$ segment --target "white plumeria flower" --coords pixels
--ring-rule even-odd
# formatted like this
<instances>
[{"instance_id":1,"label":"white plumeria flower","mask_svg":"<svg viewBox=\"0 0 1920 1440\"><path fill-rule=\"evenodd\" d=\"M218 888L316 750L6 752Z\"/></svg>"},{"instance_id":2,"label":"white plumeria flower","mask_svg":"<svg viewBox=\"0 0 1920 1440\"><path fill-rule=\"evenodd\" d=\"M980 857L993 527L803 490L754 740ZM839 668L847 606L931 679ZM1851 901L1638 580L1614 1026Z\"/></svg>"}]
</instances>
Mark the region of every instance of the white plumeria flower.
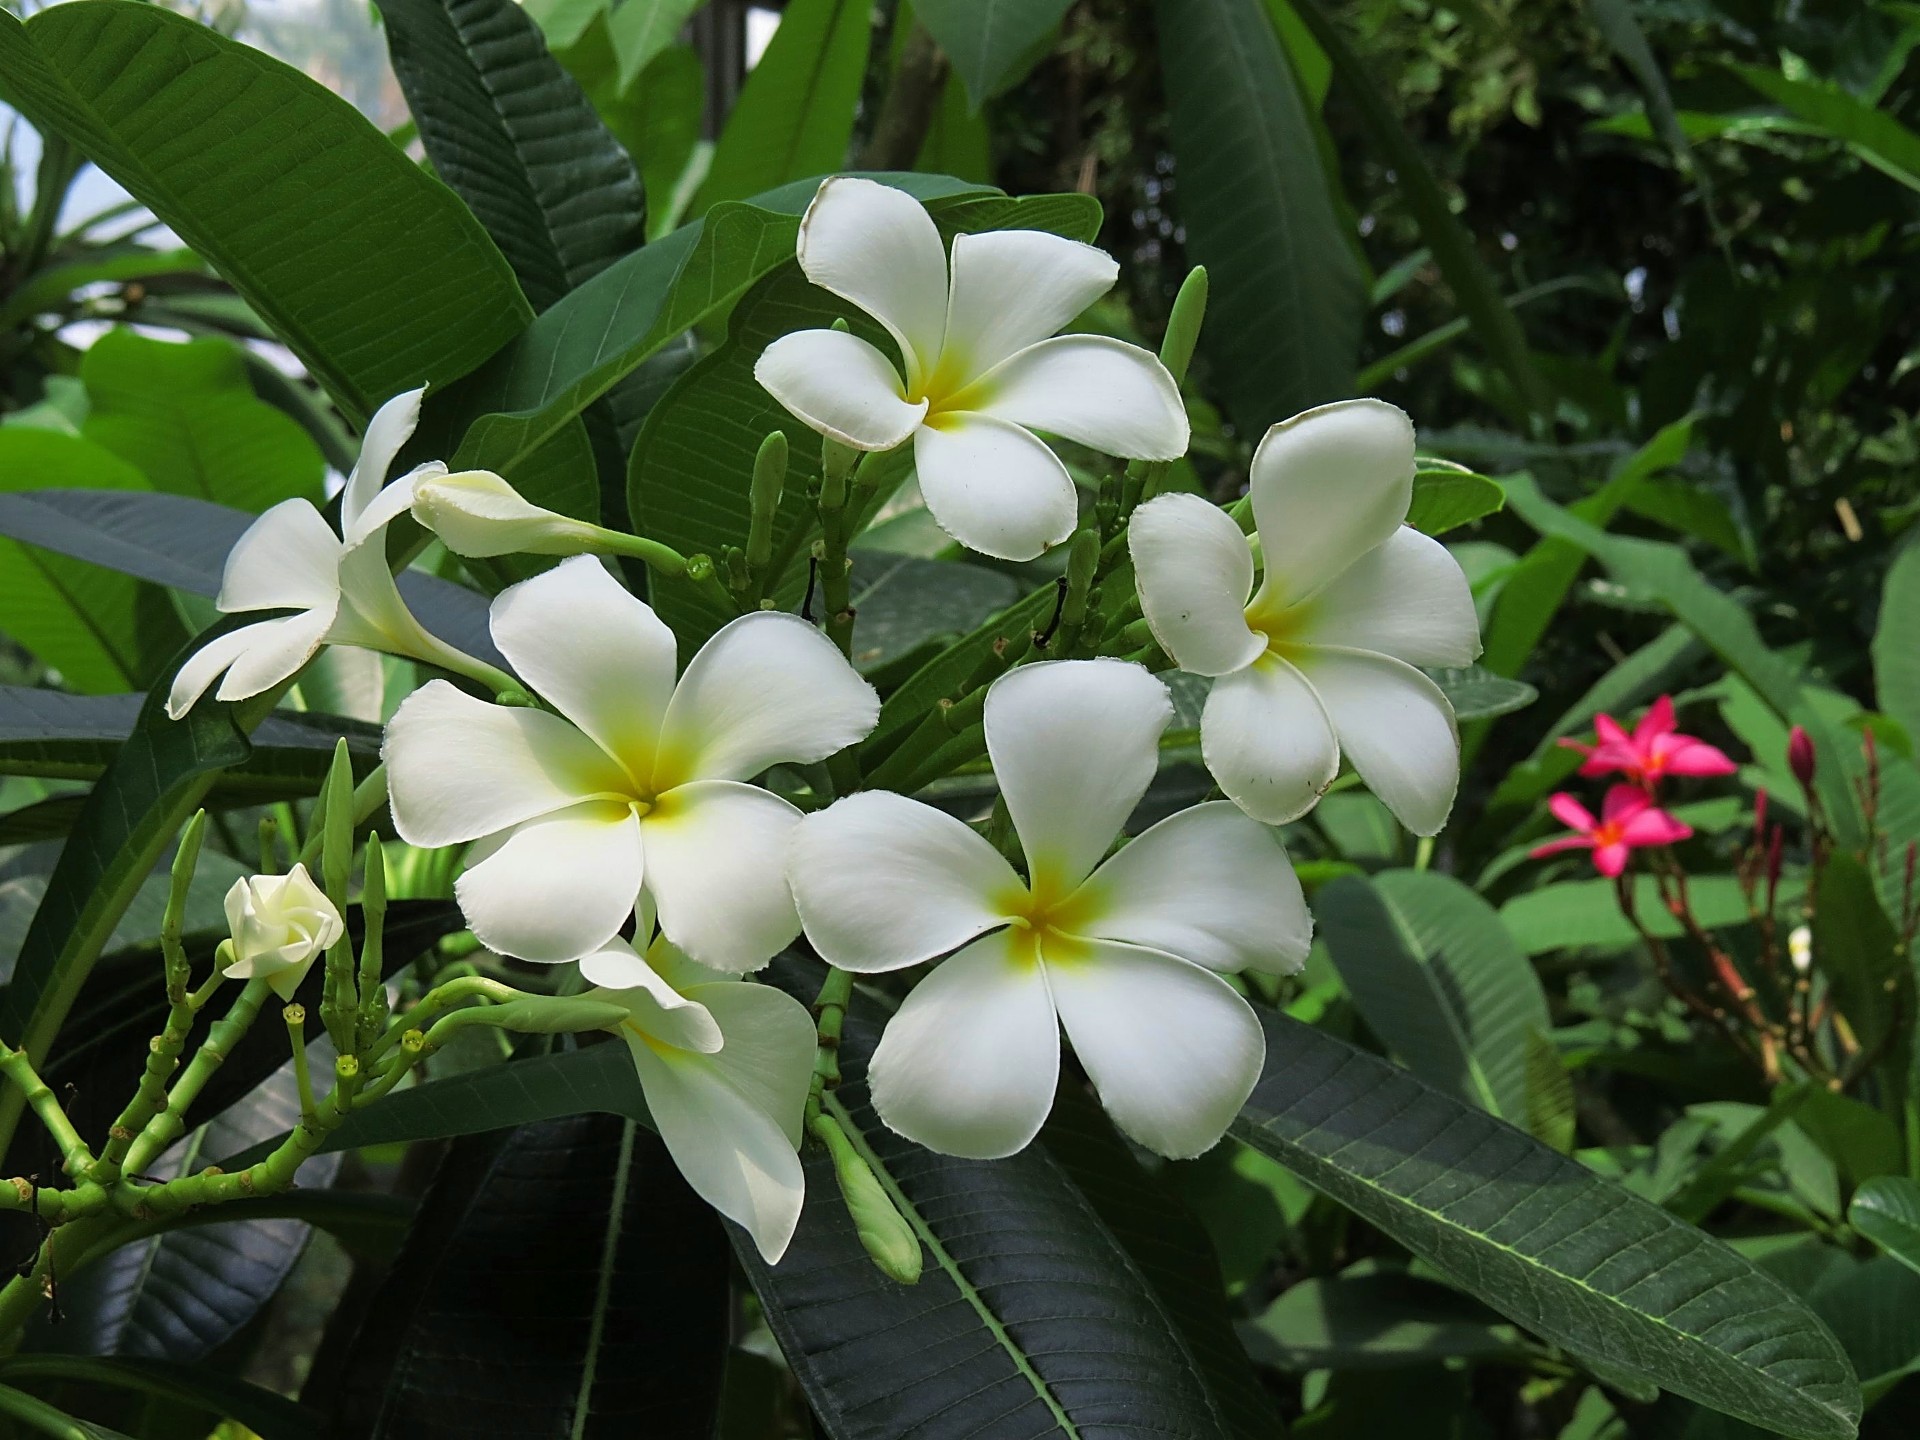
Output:
<instances>
[{"instance_id":1,"label":"white plumeria flower","mask_svg":"<svg viewBox=\"0 0 1920 1440\"><path fill-rule=\"evenodd\" d=\"M1414 472L1414 429L1406 414L1383 402L1359 399L1316 408L1271 427L1251 460L1250 499L1265 571L1256 594L1250 541L1227 514L1195 495L1166 494L1139 508L1128 525L1142 612L1158 642L1184 671L1216 678L1203 711L1201 733L1204 761L1225 794L1255 819L1277 825L1305 814L1336 777L1343 752L1374 793L1416 835L1436 834L1450 813L1459 778L1459 742L1452 708L1441 689L1415 666L1457 667L1471 663L1482 649L1470 587L1459 565L1441 543L1405 526Z\"/></svg>"},{"instance_id":2,"label":"white plumeria flower","mask_svg":"<svg viewBox=\"0 0 1920 1440\"><path fill-rule=\"evenodd\" d=\"M298 613L248 625L214 638L182 664L168 696L166 711L176 721L188 712L215 679L225 673L216 695L223 702L248 698L292 678L324 644L346 645L411 657L454 670L472 672L478 663L427 632L405 606L389 568L384 543L385 527L410 507L414 480L422 473L445 473L436 461L387 486L385 480L393 460L416 426L424 387L388 400L369 421L359 457L341 497L342 535L337 535L310 500L294 498L271 507L242 534L227 557L216 607L226 613L288 608Z\"/></svg>"},{"instance_id":3,"label":"white plumeria flower","mask_svg":"<svg viewBox=\"0 0 1920 1440\"><path fill-rule=\"evenodd\" d=\"M851 334L830 330L803 331L778 338L756 362L755 377L780 403L817 432L860 451L886 451L912 439L920 489L932 517L958 542L988 556L1023 561L1068 538L1077 523L1076 489L1063 464L1031 430L1040 429L1120 457L1165 460L1184 454L1190 431L1177 386L1157 357L1135 346L1094 334L1051 337L1112 287L1119 270L1112 258L1088 245L1039 231L1005 231L959 235L953 240L951 270L939 233L924 206L902 191L868 180L838 177L823 182L801 222L796 255L808 280L869 313L897 341L906 376L879 349Z\"/></svg>"},{"instance_id":4,"label":"white plumeria flower","mask_svg":"<svg viewBox=\"0 0 1920 1440\"><path fill-rule=\"evenodd\" d=\"M629 1013L617 1032L631 1051L652 1120L674 1161L694 1190L720 1213L746 1228L769 1264L782 1258L797 1224L804 1199L804 1174L797 1154L818 1041L811 1015L797 1000L769 986L724 976L693 962L660 936L643 957L619 938L579 962L583 975L596 986L589 998L622 1005Z\"/></svg>"},{"instance_id":5,"label":"white plumeria flower","mask_svg":"<svg viewBox=\"0 0 1920 1440\"><path fill-rule=\"evenodd\" d=\"M878 696L824 635L794 615L760 611L728 623L696 654L675 686L676 642L667 626L590 557L577 557L499 594L489 614L492 637L521 679L559 713L491 704L437 680L410 695L387 726L384 748L395 827L403 840L428 848L480 840L455 888L475 936L495 951L554 964L598 951L616 934L646 888L667 937L698 962L719 969L756 969L792 940L800 929L783 871L786 843L799 814L787 801L745 782L775 764L817 762L866 736L878 718Z\"/></svg>"},{"instance_id":6,"label":"white plumeria flower","mask_svg":"<svg viewBox=\"0 0 1920 1440\"><path fill-rule=\"evenodd\" d=\"M922 980L888 1024L867 1072L875 1107L890 1128L936 1151L981 1159L1007 1156L1029 1144L1049 1113L1057 1082L1061 1024L1117 1126L1146 1147L1173 1158L1199 1155L1219 1139L1261 1073L1264 1033L1249 1005L1216 972L1297 970L1308 952L1312 927L1297 879L1278 838L1225 802L1196 805L1154 825L1102 864L1101 859L1156 774L1159 738L1173 712L1165 687L1142 667L1113 659L1032 664L997 680L985 701L985 733L996 776L1029 865L1026 882L976 831L936 808L887 792L857 793L800 822L788 868L809 941L830 963L859 973L900 969L961 948Z\"/></svg>"},{"instance_id":7,"label":"white plumeria flower","mask_svg":"<svg viewBox=\"0 0 1920 1440\"><path fill-rule=\"evenodd\" d=\"M603 533L599 527L530 503L501 476L488 471L446 472L443 466L418 473L412 480L411 512L420 525L434 532L453 553L470 558L486 558L515 553L573 555L595 548Z\"/></svg>"},{"instance_id":8,"label":"white plumeria flower","mask_svg":"<svg viewBox=\"0 0 1920 1440\"><path fill-rule=\"evenodd\" d=\"M262 978L283 1001L291 998L316 959L345 935L345 925L338 910L301 864L296 864L287 875L257 875L236 880L223 901L231 939L222 945L226 976L244 979Z\"/></svg>"}]
</instances>

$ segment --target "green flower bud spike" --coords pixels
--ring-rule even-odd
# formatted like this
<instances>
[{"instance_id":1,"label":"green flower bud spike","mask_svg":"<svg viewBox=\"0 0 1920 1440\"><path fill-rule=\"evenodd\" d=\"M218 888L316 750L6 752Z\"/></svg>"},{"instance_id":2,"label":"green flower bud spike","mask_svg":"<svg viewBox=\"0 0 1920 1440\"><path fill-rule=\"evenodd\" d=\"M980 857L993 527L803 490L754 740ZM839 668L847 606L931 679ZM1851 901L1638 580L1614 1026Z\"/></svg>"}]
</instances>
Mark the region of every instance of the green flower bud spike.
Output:
<instances>
[{"instance_id":1,"label":"green flower bud spike","mask_svg":"<svg viewBox=\"0 0 1920 1440\"><path fill-rule=\"evenodd\" d=\"M384 982L383 930L386 907L386 878L383 852L378 834L369 834L365 844L362 896L363 932L359 962L358 989L360 1000L357 1022L357 1050L364 1052L385 1027L389 1012Z\"/></svg>"},{"instance_id":2,"label":"green flower bud spike","mask_svg":"<svg viewBox=\"0 0 1920 1440\"><path fill-rule=\"evenodd\" d=\"M318 824L322 838L321 869L326 896L343 917L347 912L355 829L354 778L347 743L343 737L338 743L322 791L322 804ZM355 986L355 963L351 938L343 932L340 939L327 949L320 1018L337 1051L346 1057L355 1051L358 998Z\"/></svg>"},{"instance_id":3,"label":"green flower bud spike","mask_svg":"<svg viewBox=\"0 0 1920 1440\"><path fill-rule=\"evenodd\" d=\"M776 430L765 437L755 457L750 489L751 515L745 558L751 580L760 593L764 593L772 556L773 531L789 465L789 444L784 433Z\"/></svg>"},{"instance_id":4,"label":"green flower bud spike","mask_svg":"<svg viewBox=\"0 0 1920 1440\"><path fill-rule=\"evenodd\" d=\"M922 1273L923 1259L919 1238L899 1212L888 1193L832 1115L822 1112L813 1117L808 1130L828 1148L839 1189L862 1245L881 1272L904 1286L917 1283Z\"/></svg>"},{"instance_id":5,"label":"green flower bud spike","mask_svg":"<svg viewBox=\"0 0 1920 1440\"><path fill-rule=\"evenodd\" d=\"M1177 385L1184 383L1201 331L1209 296L1209 281L1205 267L1194 267L1182 283L1171 309L1159 357ZM1169 462L1135 460L1127 467L1124 508L1127 515L1141 502L1155 495L1169 468Z\"/></svg>"}]
</instances>

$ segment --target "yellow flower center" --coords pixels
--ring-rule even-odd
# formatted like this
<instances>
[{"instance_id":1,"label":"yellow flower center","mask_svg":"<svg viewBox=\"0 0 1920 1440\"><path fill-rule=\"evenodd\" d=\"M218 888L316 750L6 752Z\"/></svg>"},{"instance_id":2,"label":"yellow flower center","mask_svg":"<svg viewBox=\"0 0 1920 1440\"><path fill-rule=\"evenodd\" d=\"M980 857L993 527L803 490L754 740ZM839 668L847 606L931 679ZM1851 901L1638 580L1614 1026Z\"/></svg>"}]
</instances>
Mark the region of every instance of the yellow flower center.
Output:
<instances>
[{"instance_id":1,"label":"yellow flower center","mask_svg":"<svg viewBox=\"0 0 1920 1440\"><path fill-rule=\"evenodd\" d=\"M1100 911L1102 898L1097 886L1084 882L1068 890L1049 867L1036 866L1032 886L1016 883L997 900L1002 913L1007 916L1010 930L1030 936L1031 952L1019 944L1020 934L1014 936L1015 949L1034 962L1060 963L1082 957L1086 947L1081 937Z\"/></svg>"},{"instance_id":2,"label":"yellow flower center","mask_svg":"<svg viewBox=\"0 0 1920 1440\"><path fill-rule=\"evenodd\" d=\"M1282 606L1265 597L1263 591L1246 607L1245 616L1249 628L1265 642L1268 653L1298 663L1300 652L1306 648L1301 639L1312 621L1313 604L1311 600L1292 606Z\"/></svg>"}]
</instances>

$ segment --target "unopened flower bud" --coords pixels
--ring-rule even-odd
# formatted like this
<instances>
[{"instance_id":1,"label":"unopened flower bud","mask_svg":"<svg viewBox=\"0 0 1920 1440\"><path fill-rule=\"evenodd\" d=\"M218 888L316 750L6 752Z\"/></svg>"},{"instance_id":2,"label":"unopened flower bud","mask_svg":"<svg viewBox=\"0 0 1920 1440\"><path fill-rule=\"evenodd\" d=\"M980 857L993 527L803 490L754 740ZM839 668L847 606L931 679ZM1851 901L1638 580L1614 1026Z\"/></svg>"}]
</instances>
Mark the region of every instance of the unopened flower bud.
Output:
<instances>
[{"instance_id":1,"label":"unopened flower bud","mask_svg":"<svg viewBox=\"0 0 1920 1440\"><path fill-rule=\"evenodd\" d=\"M1794 928L1789 934L1787 940L1789 959L1795 971L1804 974L1810 970L1812 962L1812 934L1809 927L1803 925Z\"/></svg>"},{"instance_id":2,"label":"unopened flower bud","mask_svg":"<svg viewBox=\"0 0 1920 1440\"><path fill-rule=\"evenodd\" d=\"M342 937L346 928L339 912L302 865L298 864L285 876L256 875L235 881L224 901L231 937L226 974L243 979L264 978L282 1000L289 1000L315 959Z\"/></svg>"},{"instance_id":3,"label":"unopened flower bud","mask_svg":"<svg viewBox=\"0 0 1920 1440\"><path fill-rule=\"evenodd\" d=\"M514 553L564 555L594 552L600 548L600 527L531 504L500 476L481 470L442 474L427 473L414 482L412 515L457 554L473 559Z\"/></svg>"},{"instance_id":4,"label":"unopened flower bud","mask_svg":"<svg viewBox=\"0 0 1920 1440\"><path fill-rule=\"evenodd\" d=\"M1812 784L1816 767L1815 750L1810 737L1803 727L1796 725L1790 731L1787 749L1788 766L1798 782L1805 788Z\"/></svg>"}]
</instances>

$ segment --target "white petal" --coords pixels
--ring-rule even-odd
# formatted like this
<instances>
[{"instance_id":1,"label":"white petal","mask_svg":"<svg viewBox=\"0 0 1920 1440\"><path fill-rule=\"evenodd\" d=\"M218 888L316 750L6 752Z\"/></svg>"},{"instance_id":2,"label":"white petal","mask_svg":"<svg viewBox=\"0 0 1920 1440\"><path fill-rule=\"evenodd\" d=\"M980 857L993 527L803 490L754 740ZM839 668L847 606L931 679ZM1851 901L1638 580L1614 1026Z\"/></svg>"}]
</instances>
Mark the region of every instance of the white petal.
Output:
<instances>
[{"instance_id":1,"label":"white petal","mask_svg":"<svg viewBox=\"0 0 1920 1440\"><path fill-rule=\"evenodd\" d=\"M640 1034L660 1044L711 1055L722 1047L723 1037L718 1024L704 1005L680 993L625 941L616 937L599 950L579 960L582 977L610 994L601 995L629 1008L628 1022Z\"/></svg>"},{"instance_id":2,"label":"white petal","mask_svg":"<svg viewBox=\"0 0 1920 1440\"><path fill-rule=\"evenodd\" d=\"M864 738L875 726L880 708L877 693L851 666L824 634L794 615L760 611L731 621L710 638L687 666L664 714L654 784L661 791L690 779L746 780L777 763L808 763L821 760Z\"/></svg>"},{"instance_id":3,"label":"white petal","mask_svg":"<svg viewBox=\"0 0 1920 1440\"><path fill-rule=\"evenodd\" d=\"M342 533L352 537L359 528L363 513L383 487L396 456L416 428L425 386L394 396L378 409L367 425L358 459L349 477L341 499Z\"/></svg>"},{"instance_id":4,"label":"white petal","mask_svg":"<svg viewBox=\"0 0 1920 1440\"><path fill-rule=\"evenodd\" d=\"M796 1227L804 1197L804 1179L796 1148L814 1059L815 1035L811 1018L797 1001L764 985L723 982L699 987L695 998L714 1016L725 1037L723 1047L713 1055L653 1046L631 1034L627 1036L653 1121L673 1158L692 1188L722 1214L747 1229L769 1264L779 1261Z\"/></svg>"},{"instance_id":5,"label":"white petal","mask_svg":"<svg viewBox=\"0 0 1920 1440\"><path fill-rule=\"evenodd\" d=\"M1142 833L1097 870L1085 887L1097 906L1083 933L1156 949L1224 973L1247 969L1279 974L1295 972L1305 963L1313 927L1298 878L1277 835L1227 802L1209 802L1175 813Z\"/></svg>"},{"instance_id":6,"label":"white petal","mask_svg":"<svg viewBox=\"0 0 1920 1440\"><path fill-rule=\"evenodd\" d=\"M211 684L261 637L258 633L281 622L263 621L236 629L209 640L186 659L176 673L166 704L167 715L176 722L187 713Z\"/></svg>"},{"instance_id":7,"label":"white petal","mask_svg":"<svg viewBox=\"0 0 1920 1440\"><path fill-rule=\"evenodd\" d=\"M406 699L388 724L383 748L396 831L412 845L438 847L480 838L595 795L618 793L627 783L616 764L570 723L542 711L501 706L467 696L445 681L432 681Z\"/></svg>"},{"instance_id":8,"label":"white petal","mask_svg":"<svg viewBox=\"0 0 1920 1440\"><path fill-rule=\"evenodd\" d=\"M1029 560L1071 536L1078 519L1077 492L1065 467L1042 440L1016 425L976 413L940 416L937 424L921 426L914 434L915 465L922 496L936 523L959 543L983 555L1012 561Z\"/></svg>"},{"instance_id":9,"label":"white petal","mask_svg":"<svg viewBox=\"0 0 1920 1440\"><path fill-rule=\"evenodd\" d=\"M1157 772L1159 739L1174 711L1165 686L1141 666L1113 659L1044 662L1014 669L993 684L984 703L985 736L994 771L1025 854L1034 890L1066 894L1091 872L1117 836Z\"/></svg>"},{"instance_id":10,"label":"white petal","mask_svg":"<svg viewBox=\"0 0 1920 1440\"><path fill-rule=\"evenodd\" d=\"M656 808L642 820L648 888L656 904L661 932L693 959L714 969L739 971L759 968L795 938L801 929L784 872L790 836L801 812L768 791L731 781L698 781L661 794Z\"/></svg>"},{"instance_id":11,"label":"white petal","mask_svg":"<svg viewBox=\"0 0 1920 1440\"><path fill-rule=\"evenodd\" d=\"M309 609L332 604L339 594L338 566L342 547L338 537L309 500L290 499L273 506L252 523L228 552L216 607L226 613L273 608Z\"/></svg>"},{"instance_id":12,"label":"white petal","mask_svg":"<svg viewBox=\"0 0 1920 1440\"><path fill-rule=\"evenodd\" d=\"M434 532L454 553L476 559L516 553L572 555L597 548L601 537L597 526L530 503L502 477L484 469L449 473L444 465L436 462L413 473L406 483L405 500L416 521ZM403 488L398 483L382 493L382 498Z\"/></svg>"},{"instance_id":13,"label":"white petal","mask_svg":"<svg viewBox=\"0 0 1920 1440\"><path fill-rule=\"evenodd\" d=\"M345 534L347 545L363 544L376 533L410 510L414 501L416 489L423 479L446 476L447 468L443 462L431 461L416 467L405 475L375 492Z\"/></svg>"},{"instance_id":14,"label":"white petal","mask_svg":"<svg viewBox=\"0 0 1920 1440\"><path fill-rule=\"evenodd\" d=\"M332 621L331 608L322 607L245 628L251 641L227 671L215 695L221 701L240 700L256 695L294 677L318 651Z\"/></svg>"},{"instance_id":15,"label":"white petal","mask_svg":"<svg viewBox=\"0 0 1920 1440\"><path fill-rule=\"evenodd\" d=\"M643 879L640 830L629 808L601 800L532 819L475 848L454 890L471 930L488 948L511 956L546 963L562 963L601 950L619 930L633 910Z\"/></svg>"},{"instance_id":16,"label":"white petal","mask_svg":"<svg viewBox=\"0 0 1920 1440\"><path fill-rule=\"evenodd\" d=\"M1216 680L1202 712L1201 738L1204 763L1225 794L1255 820L1277 825L1297 818L1310 810L1338 774L1339 751L1331 724L1317 694L1295 668L1279 658L1268 655L1247 668Z\"/></svg>"},{"instance_id":17,"label":"white petal","mask_svg":"<svg viewBox=\"0 0 1920 1440\"><path fill-rule=\"evenodd\" d=\"M1043 973L1033 954L1031 932L999 932L976 941L926 975L889 1021L869 1064L868 1080L874 1104L883 1121L899 1134L939 1153L981 1159L1001 1158L1020 1151L1034 1138L1050 1111L1057 1083L1059 1063L1058 1025Z\"/></svg>"},{"instance_id":18,"label":"white petal","mask_svg":"<svg viewBox=\"0 0 1920 1440\"><path fill-rule=\"evenodd\" d=\"M1367 785L1409 830L1420 836L1437 834L1445 825L1458 787L1460 756L1457 730L1451 706L1435 682L1402 661L1366 652L1315 648L1301 651L1301 664L1338 733L1340 746Z\"/></svg>"},{"instance_id":19,"label":"white petal","mask_svg":"<svg viewBox=\"0 0 1920 1440\"><path fill-rule=\"evenodd\" d=\"M592 556L578 556L501 592L491 604L490 627L494 640L516 673L550 704L626 767L638 784L649 779L661 721L673 692L677 653L674 635L649 606L632 595Z\"/></svg>"},{"instance_id":20,"label":"white petal","mask_svg":"<svg viewBox=\"0 0 1920 1440\"><path fill-rule=\"evenodd\" d=\"M881 323L901 347L912 384L931 367L940 351L948 299L947 260L939 232L922 204L902 191L868 180L834 176L823 182L802 219L797 246L798 263L811 282L856 305Z\"/></svg>"},{"instance_id":21,"label":"white petal","mask_svg":"<svg viewBox=\"0 0 1920 1440\"><path fill-rule=\"evenodd\" d=\"M1363 399L1317 407L1273 426L1259 444L1251 463L1250 496L1266 564L1260 600L1272 606L1292 605L1312 594L1368 551L1387 540L1404 521L1410 504L1414 463L1414 429L1406 414L1382 401Z\"/></svg>"},{"instance_id":22,"label":"white petal","mask_svg":"<svg viewBox=\"0 0 1920 1440\"><path fill-rule=\"evenodd\" d=\"M332 643L355 645L442 664L450 659L457 668L465 657L424 629L401 597L388 564L383 533L375 531L362 542L345 546L340 563L341 604L328 638Z\"/></svg>"},{"instance_id":23,"label":"white petal","mask_svg":"<svg viewBox=\"0 0 1920 1440\"><path fill-rule=\"evenodd\" d=\"M754 378L775 400L817 432L862 451L886 451L905 442L927 411L927 402L905 400L901 379L892 362L873 346L853 334L828 330L807 330L784 335L770 344L755 363Z\"/></svg>"},{"instance_id":24,"label":"white petal","mask_svg":"<svg viewBox=\"0 0 1920 1440\"><path fill-rule=\"evenodd\" d=\"M956 235L951 247L952 287L948 305L943 360L950 369L968 378L977 377L1017 351L1057 333L1114 285L1119 269L1114 259L1096 247L1045 232L1015 230Z\"/></svg>"},{"instance_id":25,"label":"white petal","mask_svg":"<svg viewBox=\"0 0 1920 1440\"><path fill-rule=\"evenodd\" d=\"M1466 666L1481 650L1478 621L1469 584L1459 564L1441 542L1403 526L1383 544L1368 552L1326 586L1304 608L1304 624L1297 637L1301 643L1355 648L1386 654L1416 666Z\"/></svg>"},{"instance_id":26,"label":"white petal","mask_svg":"<svg viewBox=\"0 0 1920 1440\"><path fill-rule=\"evenodd\" d=\"M1255 574L1249 540L1223 511L1194 494L1174 493L1157 497L1135 511L1128 525L1128 541L1143 613L1157 641L1183 670L1206 676L1222 676L1251 664L1265 650L1265 642L1248 627L1244 612Z\"/></svg>"},{"instance_id":27,"label":"white petal","mask_svg":"<svg viewBox=\"0 0 1920 1440\"><path fill-rule=\"evenodd\" d=\"M1108 455L1169 461L1186 453L1190 426L1175 382L1156 357L1144 349L1105 336L1073 335L1046 340L1020 351L974 382L951 402L955 409L972 411L1074 440Z\"/></svg>"},{"instance_id":28,"label":"white petal","mask_svg":"<svg viewBox=\"0 0 1920 1440\"><path fill-rule=\"evenodd\" d=\"M1020 897L1023 887L1011 867L991 844L959 820L928 805L883 790L853 794L803 819L794 832L788 858L788 875L808 939L825 960L844 969L868 973L895 969L941 955L1006 921L1008 897Z\"/></svg>"},{"instance_id":29,"label":"white petal","mask_svg":"<svg viewBox=\"0 0 1920 1440\"><path fill-rule=\"evenodd\" d=\"M1138 1143L1171 1159L1198 1156L1217 1143L1259 1079L1265 1056L1264 1033L1251 1008L1222 978L1201 967L1152 950L1098 941L1085 943L1087 952L1061 962L1048 955L1047 978L1068 1037L1115 1124Z\"/></svg>"}]
</instances>

